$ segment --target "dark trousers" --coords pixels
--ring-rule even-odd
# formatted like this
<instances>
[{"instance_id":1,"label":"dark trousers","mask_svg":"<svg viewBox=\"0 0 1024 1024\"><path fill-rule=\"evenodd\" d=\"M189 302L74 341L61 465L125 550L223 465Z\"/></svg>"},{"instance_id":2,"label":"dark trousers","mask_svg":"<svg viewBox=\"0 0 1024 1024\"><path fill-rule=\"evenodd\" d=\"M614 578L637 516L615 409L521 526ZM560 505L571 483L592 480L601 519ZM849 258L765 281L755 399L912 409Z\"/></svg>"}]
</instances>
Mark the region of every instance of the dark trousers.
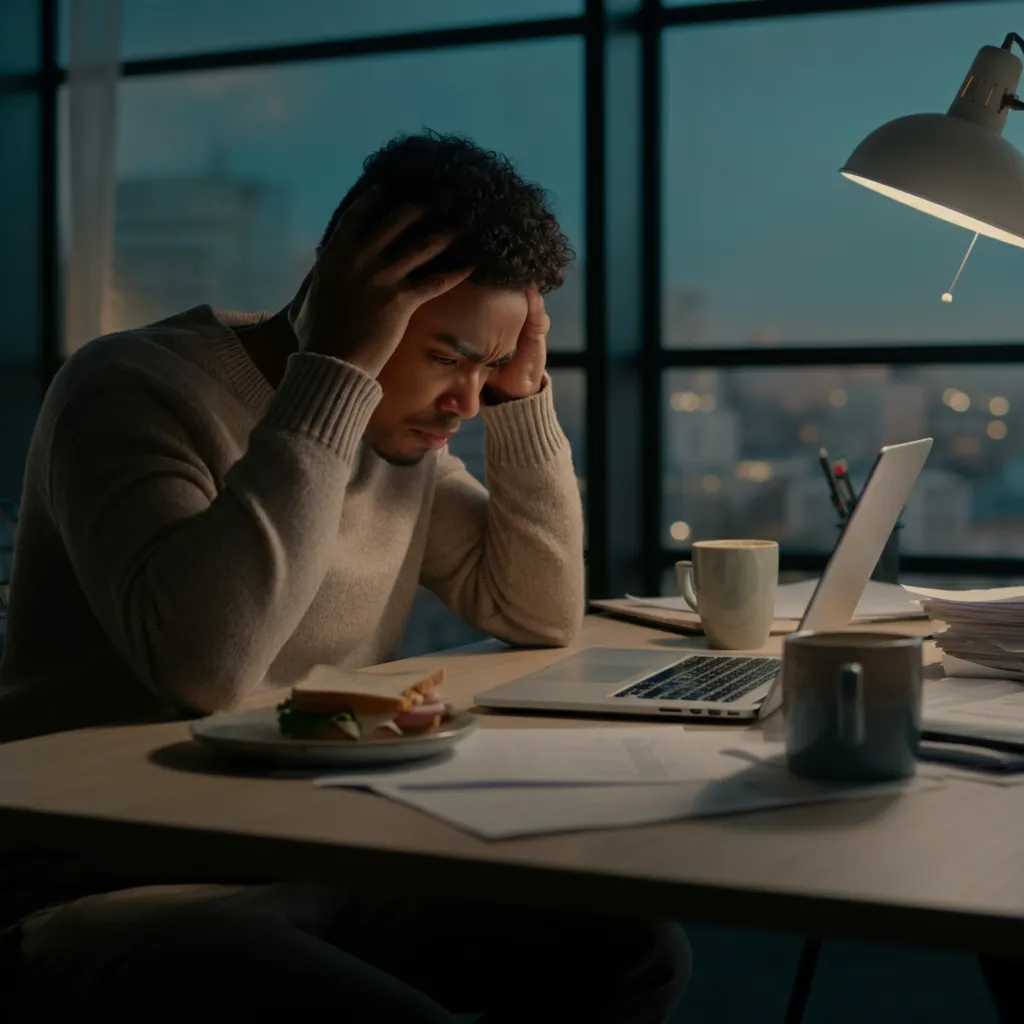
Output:
<instances>
[{"instance_id":1,"label":"dark trousers","mask_svg":"<svg viewBox=\"0 0 1024 1024\"><path fill-rule=\"evenodd\" d=\"M1015 958L982 956L978 962L986 981L1001 1024L1024 1024L1024 961Z\"/></svg>"},{"instance_id":2,"label":"dark trousers","mask_svg":"<svg viewBox=\"0 0 1024 1024\"><path fill-rule=\"evenodd\" d=\"M213 1020L215 1011L243 1021L280 1020L283 1013L326 1012L339 1024L449 1022L451 1013L483 1013L488 1024L628 1024L659 1024L669 1018L690 974L690 948L679 925L600 913L563 913L512 906L465 903L439 897L427 899L390 898L311 885L233 887L157 887L87 898L59 909L40 925L25 924L18 1021L34 1022Z\"/></svg>"}]
</instances>

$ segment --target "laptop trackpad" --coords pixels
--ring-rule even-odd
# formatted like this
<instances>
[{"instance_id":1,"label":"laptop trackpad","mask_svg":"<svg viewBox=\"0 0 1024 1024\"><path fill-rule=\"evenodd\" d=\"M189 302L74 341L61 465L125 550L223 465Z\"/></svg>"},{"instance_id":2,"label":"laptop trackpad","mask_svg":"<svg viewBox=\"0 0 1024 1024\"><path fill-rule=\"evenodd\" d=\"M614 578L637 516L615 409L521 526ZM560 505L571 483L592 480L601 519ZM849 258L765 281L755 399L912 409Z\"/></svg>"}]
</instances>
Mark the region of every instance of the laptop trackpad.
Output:
<instances>
[{"instance_id":1,"label":"laptop trackpad","mask_svg":"<svg viewBox=\"0 0 1024 1024\"><path fill-rule=\"evenodd\" d=\"M539 672L535 677L538 681L566 683L591 683L605 686L620 684L637 674L651 672L676 660L662 652L639 652L626 649L608 649L597 651L583 651L570 656Z\"/></svg>"}]
</instances>

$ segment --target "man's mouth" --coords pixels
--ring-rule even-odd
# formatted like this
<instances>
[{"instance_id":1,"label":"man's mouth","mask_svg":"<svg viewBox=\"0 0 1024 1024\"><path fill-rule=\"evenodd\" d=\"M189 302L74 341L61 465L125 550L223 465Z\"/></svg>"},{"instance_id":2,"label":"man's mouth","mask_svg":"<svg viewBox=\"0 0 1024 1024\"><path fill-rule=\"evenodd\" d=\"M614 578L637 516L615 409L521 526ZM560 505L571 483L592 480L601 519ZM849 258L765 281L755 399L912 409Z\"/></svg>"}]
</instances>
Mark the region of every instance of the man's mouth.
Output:
<instances>
[{"instance_id":1,"label":"man's mouth","mask_svg":"<svg viewBox=\"0 0 1024 1024\"><path fill-rule=\"evenodd\" d=\"M439 449L445 446L458 430L446 431L442 432L426 430L421 428L413 428L414 432L421 437L430 449Z\"/></svg>"}]
</instances>

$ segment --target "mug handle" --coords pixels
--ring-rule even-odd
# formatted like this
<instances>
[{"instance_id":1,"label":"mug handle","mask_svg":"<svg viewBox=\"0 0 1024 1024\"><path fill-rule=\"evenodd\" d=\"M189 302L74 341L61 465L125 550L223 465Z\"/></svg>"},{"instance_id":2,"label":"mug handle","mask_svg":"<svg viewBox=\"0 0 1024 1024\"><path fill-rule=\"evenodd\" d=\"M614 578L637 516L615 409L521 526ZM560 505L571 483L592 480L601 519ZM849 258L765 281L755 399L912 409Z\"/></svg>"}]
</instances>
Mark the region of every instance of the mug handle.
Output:
<instances>
[{"instance_id":1,"label":"mug handle","mask_svg":"<svg viewBox=\"0 0 1024 1024\"><path fill-rule=\"evenodd\" d=\"M838 679L837 720L837 729L841 740L850 745L860 745L864 739L863 669L860 663L847 663L841 666Z\"/></svg>"},{"instance_id":2,"label":"mug handle","mask_svg":"<svg viewBox=\"0 0 1024 1024\"><path fill-rule=\"evenodd\" d=\"M686 560L676 561L677 578L682 596L691 609L699 615L698 599L693 584L693 562Z\"/></svg>"}]
</instances>

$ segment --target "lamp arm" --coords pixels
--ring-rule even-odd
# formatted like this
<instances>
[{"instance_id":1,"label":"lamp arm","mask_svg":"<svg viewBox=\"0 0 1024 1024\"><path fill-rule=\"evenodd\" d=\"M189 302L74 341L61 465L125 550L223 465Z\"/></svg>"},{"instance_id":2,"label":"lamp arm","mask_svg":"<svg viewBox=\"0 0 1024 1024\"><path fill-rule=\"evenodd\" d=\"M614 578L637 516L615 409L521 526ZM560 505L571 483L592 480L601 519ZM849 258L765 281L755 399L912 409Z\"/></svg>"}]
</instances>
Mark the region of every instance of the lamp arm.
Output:
<instances>
[{"instance_id":1,"label":"lamp arm","mask_svg":"<svg viewBox=\"0 0 1024 1024\"><path fill-rule=\"evenodd\" d=\"M1024 38L1015 32L1009 32L1006 36L1002 45L1001 48L1006 50L1010 50L1014 41L1024 51Z\"/></svg>"},{"instance_id":2,"label":"lamp arm","mask_svg":"<svg viewBox=\"0 0 1024 1024\"><path fill-rule=\"evenodd\" d=\"M1016 111L1020 111L1024 110L1024 102L1015 95L1007 92L1004 96L1000 106L1000 110L1009 109ZM1017 32L1011 32L1006 35L1001 48L1008 51L1012 50L1012 44L1016 43L1021 50L1024 51L1024 39Z\"/></svg>"}]
</instances>

